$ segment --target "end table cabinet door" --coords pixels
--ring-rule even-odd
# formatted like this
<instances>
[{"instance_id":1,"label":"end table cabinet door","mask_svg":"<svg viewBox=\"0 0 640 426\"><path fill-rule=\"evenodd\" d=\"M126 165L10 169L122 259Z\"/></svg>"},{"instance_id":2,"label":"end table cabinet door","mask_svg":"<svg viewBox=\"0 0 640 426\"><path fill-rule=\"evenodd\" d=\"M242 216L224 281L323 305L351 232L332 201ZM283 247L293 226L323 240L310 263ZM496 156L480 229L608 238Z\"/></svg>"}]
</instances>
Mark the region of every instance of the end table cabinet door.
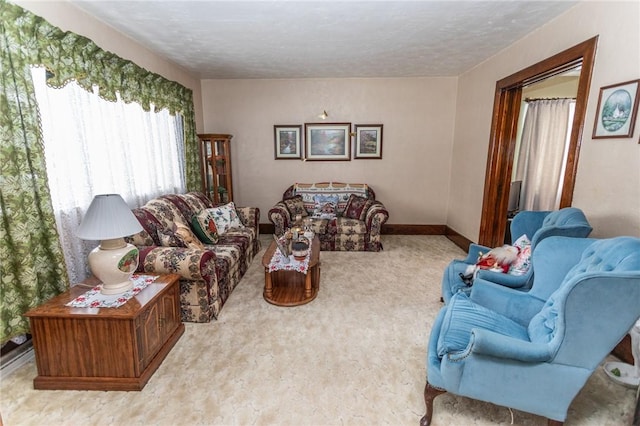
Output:
<instances>
[{"instance_id":1,"label":"end table cabinet door","mask_svg":"<svg viewBox=\"0 0 640 426\"><path fill-rule=\"evenodd\" d=\"M179 289L179 285L174 285L170 291L162 295L160 300L139 316L136 323L139 360L141 364L141 372L145 369L153 359L167 339L177 328L180 324Z\"/></svg>"}]
</instances>

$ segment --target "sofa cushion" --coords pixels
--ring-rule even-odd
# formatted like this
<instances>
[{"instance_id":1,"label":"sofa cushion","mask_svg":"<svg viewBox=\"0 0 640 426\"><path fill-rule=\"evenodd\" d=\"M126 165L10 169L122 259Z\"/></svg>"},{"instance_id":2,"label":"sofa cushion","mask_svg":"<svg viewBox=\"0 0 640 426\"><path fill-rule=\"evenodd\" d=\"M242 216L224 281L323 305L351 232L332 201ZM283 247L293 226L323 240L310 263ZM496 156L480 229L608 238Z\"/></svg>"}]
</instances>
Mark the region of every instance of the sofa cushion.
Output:
<instances>
[{"instance_id":1,"label":"sofa cushion","mask_svg":"<svg viewBox=\"0 0 640 426\"><path fill-rule=\"evenodd\" d=\"M162 246L167 247L183 247L204 250L204 246L187 225L180 222L175 222L170 228L161 230L158 231L158 237Z\"/></svg>"},{"instance_id":2,"label":"sofa cushion","mask_svg":"<svg viewBox=\"0 0 640 426\"><path fill-rule=\"evenodd\" d=\"M315 235L316 234L321 235L326 233L329 221L329 219L323 219L315 218L311 221L310 226L311 228Z\"/></svg>"},{"instance_id":3,"label":"sofa cushion","mask_svg":"<svg viewBox=\"0 0 640 426\"><path fill-rule=\"evenodd\" d=\"M367 198L351 194L345 208L343 215L344 217L358 220L362 221L365 219L367 211L373 205L373 201Z\"/></svg>"},{"instance_id":4,"label":"sofa cushion","mask_svg":"<svg viewBox=\"0 0 640 426\"><path fill-rule=\"evenodd\" d=\"M235 204L232 202L210 209L214 219L218 234L220 236L226 233L228 229L236 227L239 228L243 228L244 226L241 222L235 208Z\"/></svg>"},{"instance_id":5,"label":"sofa cushion","mask_svg":"<svg viewBox=\"0 0 640 426\"><path fill-rule=\"evenodd\" d=\"M191 210L191 214L194 214L203 210L214 207L213 203L203 193L195 192L189 192L181 195L181 197Z\"/></svg>"},{"instance_id":6,"label":"sofa cushion","mask_svg":"<svg viewBox=\"0 0 640 426\"><path fill-rule=\"evenodd\" d=\"M366 234L368 231L365 222L360 220L343 217L335 217L336 233L339 234Z\"/></svg>"},{"instance_id":7,"label":"sofa cushion","mask_svg":"<svg viewBox=\"0 0 640 426\"><path fill-rule=\"evenodd\" d=\"M529 341L529 336L526 328L507 317L499 314L487 308L472 302L466 293L458 292L453 296L445 307L446 311L438 338L437 347L438 356L442 357L448 353L463 351L469 343L472 328L481 328L523 340Z\"/></svg>"},{"instance_id":8,"label":"sofa cushion","mask_svg":"<svg viewBox=\"0 0 640 426\"><path fill-rule=\"evenodd\" d=\"M180 222L176 222L175 227L175 234L180 238L181 238L187 248L203 250L206 249L202 243L191 230L190 227Z\"/></svg>"},{"instance_id":9,"label":"sofa cushion","mask_svg":"<svg viewBox=\"0 0 640 426\"><path fill-rule=\"evenodd\" d=\"M162 196L151 200L144 205L143 208L154 216L158 221L163 229L171 229L174 223L179 222L186 224L189 222L183 215L179 208L168 198Z\"/></svg>"},{"instance_id":10,"label":"sofa cushion","mask_svg":"<svg viewBox=\"0 0 640 426\"><path fill-rule=\"evenodd\" d=\"M283 200L283 201L287 208L290 214L293 220L298 215L304 217L308 216L308 212L305 208L302 197L298 195L288 199Z\"/></svg>"},{"instance_id":11,"label":"sofa cushion","mask_svg":"<svg viewBox=\"0 0 640 426\"><path fill-rule=\"evenodd\" d=\"M131 210L136 217L144 229L138 233L126 238L126 241L139 247L148 246L161 245L158 234L159 230L164 229L164 226L154 217L152 213L143 207Z\"/></svg>"},{"instance_id":12,"label":"sofa cushion","mask_svg":"<svg viewBox=\"0 0 640 426\"><path fill-rule=\"evenodd\" d=\"M205 209L194 215L191 221L191 226L198 239L205 244L215 244L218 240L218 234L213 209Z\"/></svg>"}]
</instances>

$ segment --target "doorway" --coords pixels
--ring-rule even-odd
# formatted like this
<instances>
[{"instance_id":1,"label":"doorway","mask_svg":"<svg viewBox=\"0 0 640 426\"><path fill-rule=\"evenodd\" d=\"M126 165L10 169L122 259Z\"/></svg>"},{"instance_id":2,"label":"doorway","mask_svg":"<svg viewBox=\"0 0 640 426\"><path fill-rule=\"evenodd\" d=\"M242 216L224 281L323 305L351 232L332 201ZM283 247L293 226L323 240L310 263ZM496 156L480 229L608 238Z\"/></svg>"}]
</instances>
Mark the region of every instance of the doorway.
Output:
<instances>
[{"instance_id":1,"label":"doorway","mask_svg":"<svg viewBox=\"0 0 640 426\"><path fill-rule=\"evenodd\" d=\"M491 247L501 246L504 240L509 200L509 194L520 114L523 87L533 84L575 68L581 67L576 98L574 115L563 177L562 191L560 199L560 208L571 206L572 200L589 90L598 37L596 36L577 45L518 72L497 82L494 100L494 105L486 172L479 240L480 244Z\"/></svg>"}]
</instances>

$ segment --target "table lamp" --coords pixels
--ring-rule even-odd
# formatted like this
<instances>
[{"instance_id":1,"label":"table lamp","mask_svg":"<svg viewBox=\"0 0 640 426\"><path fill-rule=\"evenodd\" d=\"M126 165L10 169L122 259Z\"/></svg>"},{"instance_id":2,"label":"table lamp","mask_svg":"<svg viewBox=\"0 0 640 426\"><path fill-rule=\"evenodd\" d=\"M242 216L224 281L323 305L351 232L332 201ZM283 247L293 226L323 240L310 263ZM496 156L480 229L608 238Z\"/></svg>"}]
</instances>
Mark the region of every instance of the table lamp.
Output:
<instances>
[{"instance_id":1,"label":"table lamp","mask_svg":"<svg viewBox=\"0 0 640 426\"><path fill-rule=\"evenodd\" d=\"M88 259L90 268L93 274L103 283L101 291L104 294L117 294L122 293L132 288L133 284L130 278L137 268L139 251L134 245L128 244L124 241L124 237L140 232L143 228L127 204L119 194L102 194L94 197L76 233L79 238L87 240L101 240L100 245L90 252Z\"/></svg>"}]
</instances>

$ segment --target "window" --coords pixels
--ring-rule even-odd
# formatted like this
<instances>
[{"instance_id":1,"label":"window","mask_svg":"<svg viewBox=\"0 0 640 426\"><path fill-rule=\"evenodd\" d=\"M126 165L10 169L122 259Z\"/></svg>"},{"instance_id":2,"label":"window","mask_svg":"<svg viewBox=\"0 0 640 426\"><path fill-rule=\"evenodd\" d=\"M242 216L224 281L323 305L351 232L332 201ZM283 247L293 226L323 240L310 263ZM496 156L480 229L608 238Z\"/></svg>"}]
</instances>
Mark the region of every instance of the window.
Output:
<instances>
[{"instance_id":1,"label":"window","mask_svg":"<svg viewBox=\"0 0 640 426\"><path fill-rule=\"evenodd\" d=\"M145 112L138 103L110 102L100 98L98 88L88 92L72 81L61 88L52 88L46 85L44 68L32 68L32 75L41 118L47 166L47 173L56 220L71 282L75 284L86 277L86 260L88 252L96 246L96 242L85 242L75 236L75 232L94 195L108 193L119 193L133 207L140 206L150 199L165 193L185 192L184 135L181 116L171 116L167 110Z\"/></svg>"}]
</instances>

